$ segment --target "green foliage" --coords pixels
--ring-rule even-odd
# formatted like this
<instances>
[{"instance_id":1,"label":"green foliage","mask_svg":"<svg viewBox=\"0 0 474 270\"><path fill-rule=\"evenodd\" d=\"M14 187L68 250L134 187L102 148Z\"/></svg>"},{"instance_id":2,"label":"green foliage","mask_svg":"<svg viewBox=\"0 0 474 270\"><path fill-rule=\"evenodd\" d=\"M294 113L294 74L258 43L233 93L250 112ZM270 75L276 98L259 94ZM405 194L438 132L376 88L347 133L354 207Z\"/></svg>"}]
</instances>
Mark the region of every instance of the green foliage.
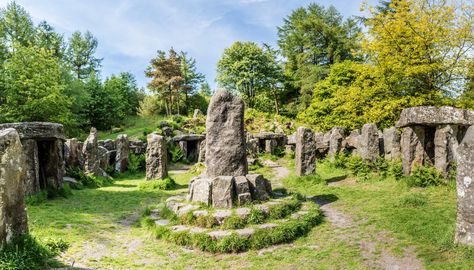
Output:
<instances>
[{"instance_id":1,"label":"green foliage","mask_svg":"<svg viewBox=\"0 0 474 270\"><path fill-rule=\"evenodd\" d=\"M144 171L146 168L146 161L145 156L144 154L138 155L136 155L132 153L129 154L128 170L131 174L136 173L140 171Z\"/></svg>"},{"instance_id":2,"label":"green foliage","mask_svg":"<svg viewBox=\"0 0 474 270\"><path fill-rule=\"evenodd\" d=\"M399 201L398 205L404 207L419 207L423 206L427 204L427 198L423 194L415 193L410 193L400 198Z\"/></svg>"},{"instance_id":3,"label":"green foliage","mask_svg":"<svg viewBox=\"0 0 474 270\"><path fill-rule=\"evenodd\" d=\"M83 34L76 30L72 35L69 41L69 45L67 53L67 58L72 67L72 69L77 79L86 79L93 74L98 73L101 63L102 59L96 58L94 55L98 45L97 39L88 31Z\"/></svg>"},{"instance_id":4,"label":"green foliage","mask_svg":"<svg viewBox=\"0 0 474 270\"><path fill-rule=\"evenodd\" d=\"M236 215L232 215L232 216L226 219L223 225L223 228L226 229L239 229L244 228L247 223L245 220L240 217Z\"/></svg>"},{"instance_id":5,"label":"green foliage","mask_svg":"<svg viewBox=\"0 0 474 270\"><path fill-rule=\"evenodd\" d=\"M0 248L0 269L9 270L36 270L47 269L51 259L67 248L68 244L60 240L55 241L53 242L49 240L45 247L35 239L27 234L23 236L18 236L13 239L7 244L1 247Z\"/></svg>"},{"instance_id":6,"label":"green foliage","mask_svg":"<svg viewBox=\"0 0 474 270\"><path fill-rule=\"evenodd\" d=\"M204 163L200 162L195 164L187 171L193 175L198 175L205 171L206 165Z\"/></svg>"},{"instance_id":7,"label":"green foliage","mask_svg":"<svg viewBox=\"0 0 474 270\"><path fill-rule=\"evenodd\" d=\"M405 181L409 187L425 187L432 186L445 185L446 182L441 173L439 173L434 167L418 166L412 169L411 176L406 177Z\"/></svg>"},{"instance_id":8,"label":"green foliage","mask_svg":"<svg viewBox=\"0 0 474 270\"><path fill-rule=\"evenodd\" d=\"M170 190L175 188L176 187L176 183L175 182L172 178L168 177L167 178L159 180L155 180L145 181L143 182L138 185L139 190L149 191L154 190Z\"/></svg>"},{"instance_id":9,"label":"green foliage","mask_svg":"<svg viewBox=\"0 0 474 270\"><path fill-rule=\"evenodd\" d=\"M359 177L359 179L367 180L372 172L372 168L370 167L369 162L356 155L352 155L354 156L350 156L347 160L347 168L352 171L352 173Z\"/></svg>"},{"instance_id":10,"label":"green foliage","mask_svg":"<svg viewBox=\"0 0 474 270\"><path fill-rule=\"evenodd\" d=\"M260 159L256 158L258 159L256 159L254 164L248 166L249 171L254 171L260 168L262 168L265 166L261 163Z\"/></svg>"},{"instance_id":11,"label":"green foliage","mask_svg":"<svg viewBox=\"0 0 474 270\"><path fill-rule=\"evenodd\" d=\"M66 174L71 177L75 178L77 180L81 183L81 186L77 187L73 187L76 189L81 189L84 185L84 187L93 188L101 187L109 185L113 183L113 179L111 178L106 178L94 176L93 174L85 174L80 168L76 167L67 167L66 170Z\"/></svg>"},{"instance_id":12,"label":"green foliage","mask_svg":"<svg viewBox=\"0 0 474 270\"><path fill-rule=\"evenodd\" d=\"M26 204L29 205L39 205L47 201L48 197L48 193L46 190L42 190L37 193L32 195L27 196L25 199Z\"/></svg>"},{"instance_id":13,"label":"green foliage","mask_svg":"<svg viewBox=\"0 0 474 270\"><path fill-rule=\"evenodd\" d=\"M168 150L171 155L171 161L174 163L176 163L180 161L183 161L185 157L183 151L178 147L173 144L175 143L169 143L168 146Z\"/></svg>"},{"instance_id":14,"label":"green foliage","mask_svg":"<svg viewBox=\"0 0 474 270\"><path fill-rule=\"evenodd\" d=\"M196 218L195 223L196 226L204 228L210 228L214 227L218 225L218 222L216 218L211 215L201 215Z\"/></svg>"},{"instance_id":15,"label":"green foliage","mask_svg":"<svg viewBox=\"0 0 474 270\"><path fill-rule=\"evenodd\" d=\"M264 212L259 209L255 208L257 207L252 207L249 215L247 219L247 222L250 224L259 224L263 223L266 219L266 216Z\"/></svg>"}]
</instances>

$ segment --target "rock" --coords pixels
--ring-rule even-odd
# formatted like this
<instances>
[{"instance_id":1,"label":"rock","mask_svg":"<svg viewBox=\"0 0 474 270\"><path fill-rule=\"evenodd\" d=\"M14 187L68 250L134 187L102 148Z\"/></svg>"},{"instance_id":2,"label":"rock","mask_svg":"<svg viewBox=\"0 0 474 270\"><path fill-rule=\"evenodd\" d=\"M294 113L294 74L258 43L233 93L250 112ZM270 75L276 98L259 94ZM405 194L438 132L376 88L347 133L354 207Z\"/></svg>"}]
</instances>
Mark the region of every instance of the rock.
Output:
<instances>
[{"instance_id":1,"label":"rock","mask_svg":"<svg viewBox=\"0 0 474 270\"><path fill-rule=\"evenodd\" d=\"M296 176L300 176L314 174L316 170L316 146L314 138L314 134L312 130L304 127L300 127L297 129L296 138L295 163Z\"/></svg>"},{"instance_id":2,"label":"rock","mask_svg":"<svg viewBox=\"0 0 474 270\"><path fill-rule=\"evenodd\" d=\"M205 162L206 150L206 141L205 139L203 140L199 143L199 147L198 162L204 163Z\"/></svg>"},{"instance_id":3,"label":"rock","mask_svg":"<svg viewBox=\"0 0 474 270\"><path fill-rule=\"evenodd\" d=\"M187 158L188 154L188 145L187 141L180 141L179 140L178 145L182 152L184 158Z\"/></svg>"},{"instance_id":4,"label":"rock","mask_svg":"<svg viewBox=\"0 0 474 270\"><path fill-rule=\"evenodd\" d=\"M450 125L439 125L436 130L434 139L435 151L435 158L434 163L435 167L444 177L448 177L451 170L452 170L456 160L458 144L457 138L458 132L458 127Z\"/></svg>"},{"instance_id":5,"label":"rock","mask_svg":"<svg viewBox=\"0 0 474 270\"><path fill-rule=\"evenodd\" d=\"M201 134L181 134L175 136L170 140L173 142L179 142L183 141L187 142L192 141L201 141L205 139L205 135Z\"/></svg>"},{"instance_id":6,"label":"rock","mask_svg":"<svg viewBox=\"0 0 474 270\"><path fill-rule=\"evenodd\" d=\"M270 211L269 207L267 206L269 205L258 204L260 205L256 205L255 207L266 215L269 215Z\"/></svg>"},{"instance_id":7,"label":"rock","mask_svg":"<svg viewBox=\"0 0 474 270\"><path fill-rule=\"evenodd\" d=\"M156 133L152 133L147 136L146 164L146 176L147 180L162 179L166 178L168 176L167 155L166 142L164 138Z\"/></svg>"},{"instance_id":8,"label":"rock","mask_svg":"<svg viewBox=\"0 0 474 270\"><path fill-rule=\"evenodd\" d=\"M281 140L287 136L285 134L269 132L261 132L258 134L254 135L254 138L265 140L270 140L272 139L277 140Z\"/></svg>"},{"instance_id":9,"label":"rock","mask_svg":"<svg viewBox=\"0 0 474 270\"><path fill-rule=\"evenodd\" d=\"M296 145L296 133L292 133L294 134L287 136L287 144L290 145Z\"/></svg>"},{"instance_id":10,"label":"rock","mask_svg":"<svg viewBox=\"0 0 474 270\"><path fill-rule=\"evenodd\" d=\"M235 188L237 196L239 194L248 193L250 192L250 188L249 183L246 177L244 176L238 176L234 178L235 184Z\"/></svg>"},{"instance_id":11,"label":"rock","mask_svg":"<svg viewBox=\"0 0 474 270\"><path fill-rule=\"evenodd\" d=\"M226 219L230 218L232 215L232 211L230 210L216 210L212 215L218 222L220 225L224 224Z\"/></svg>"},{"instance_id":12,"label":"rock","mask_svg":"<svg viewBox=\"0 0 474 270\"><path fill-rule=\"evenodd\" d=\"M196 119L201 115L203 115L202 111L199 109L195 109L193 114L193 118Z\"/></svg>"},{"instance_id":13,"label":"rock","mask_svg":"<svg viewBox=\"0 0 474 270\"><path fill-rule=\"evenodd\" d=\"M155 225L160 226L166 226L170 224L170 221L166 219L160 219L155 221Z\"/></svg>"},{"instance_id":14,"label":"rock","mask_svg":"<svg viewBox=\"0 0 474 270\"><path fill-rule=\"evenodd\" d=\"M161 129L165 127L169 127L169 125L167 121L160 121L159 126Z\"/></svg>"},{"instance_id":15,"label":"rock","mask_svg":"<svg viewBox=\"0 0 474 270\"><path fill-rule=\"evenodd\" d=\"M344 137L344 129L341 127L333 127L329 133L329 145L328 154L331 161L333 161L336 154L338 154L342 149L342 144Z\"/></svg>"},{"instance_id":16,"label":"rock","mask_svg":"<svg viewBox=\"0 0 474 270\"><path fill-rule=\"evenodd\" d=\"M197 217L206 216L210 213L206 210L197 210L199 211L194 211L193 214L193 216L197 218Z\"/></svg>"},{"instance_id":17,"label":"rock","mask_svg":"<svg viewBox=\"0 0 474 270\"><path fill-rule=\"evenodd\" d=\"M192 179L192 181L189 187L188 198L190 201L203 203L203 204L207 205L211 205L212 201L211 199L212 193L212 182L210 179L202 177L196 177Z\"/></svg>"},{"instance_id":18,"label":"rock","mask_svg":"<svg viewBox=\"0 0 474 270\"><path fill-rule=\"evenodd\" d=\"M426 154L424 149L425 137L425 128L418 126L404 128L401 137L401 144L402 162L403 170L404 174L409 175L415 166L423 165L423 162Z\"/></svg>"},{"instance_id":19,"label":"rock","mask_svg":"<svg viewBox=\"0 0 474 270\"><path fill-rule=\"evenodd\" d=\"M244 103L241 98L231 95L228 91L219 90L213 96L209 105L206 123L206 139L207 143L206 148L206 174L208 177L229 176L238 176L247 175L248 169L246 155L246 148L244 126Z\"/></svg>"},{"instance_id":20,"label":"rock","mask_svg":"<svg viewBox=\"0 0 474 270\"><path fill-rule=\"evenodd\" d=\"M358 151L357 151L361 158L370 162L375 162L380 153L379 152L379 136L376 124L365 124L362 128L360 137L359 142L359 147Z\"/></svg>"},{"instance_id":21,"label":"rock","mask_svg":"<svg viewBox=\"0 0 474 270\"><path fill-rule=\"evenodd\" d=\"M383 132L383 142L385 159L390 160L396 160L400 158L401 158L401 154L400 135L396 127L390 127L392 128L384 129Z\"/></svg>"},{"instance_id":22,"label":"rock","mask_svg":"<svg viewBox=\"0 0 474 270\"><path fill-rule=\"evenodd\" d=\"M178 209L177 214L178 216L182 216L192 211L199 209L199 206L197 205L193 205L189 204L187 205L186 205Z\"/></svg>"},{"instance_id":23,"label":"rock","mask_svg":"<svg viewBox=\"0 0 474 270\"><path fill-rule=\"evenodd\" d=\"M175 225L177 226L172 226L171 229L172 231L177 232L186 231L190 229L188 226L182 225Z\"/></svg>"},{"instance_id":24,"label":"rock","mask_svg":"<svg viewBox=\"0 0 474 270\"><path fill-rule=\"evenodd\" d=\"M399 119L395 126L399 128L417 125L429 126L446 125L458 125L467 126L474 125L474 111L472 111L445 106L439 107L439 108L432 106L422 106L420 107L415 107L407 108L402 111Z\"/></svg>"},{"instance_id":25,"label":"rock","mask_svg":"<svg viewBox=\"0 0 474 270\"><path fill-rule=\"evenodd\" d=\"M107 170L106 169L109 164L110 158L110 153L105 147L99 146L98 147L98 157L100 166L103 170Z\"/></svg>"},{"instance_id":26,"label":"rock","mask_svg":"<svg viewBox=\"0 0 474 270\"><path fill-rule=\"evenodd\" d=\"M118 135L117 139L116 140L116 150L117 148L115 163L115 170L117 173L121 173L125 172L128 168L129 156L130 151L129 146L128 136L126 135Z\"/></svg>"},{"instance_id":27,"label":"rock","mask_svg":"<svg viewBox=\"0 0 474 270\"><path fill-rule=\"evenodd\" d=\"M241 237L249 238L254 234L255 230L252 228L243 228L245 229L241 229L235 230L235 233Z\"/></svg>"},{"instance_id":28,"label":"rock","mask_svg":"<svg viewBox=\"0 0 474 270\"><path fill-rule=\"evenodd\" d=\"M234 176L219 176L212 179L212 206L216 208L229 208L233 207L233 200L235 192L234 185Z\"/></svg>"},{"instance_id":29,"label":"rock","mask_svg":"<svg viewBox=\"0 0 474 270\"><path fill-rule=\"evenodd\" d=\"M23 181L26 165L25 157L22 151L22 146L18 132L10 127L0 131L0 246L10 241L13 237L24 234L28 232L27 216L24 199L25 195L23 185Z\"/></svg>"},{"instance_id":30,"label":"rock","mask_svg":"<svg viewBox=\"0 0 474 270\"><path fill-rule=\"evenodd\" d=\"M171 128L169 127L164 127L161 129L163 136L170 137L172 136L173 132Z\"/></svg>"},{"instance_id":31,"label":"rock","mask_svg":"<svg viewBox=\"0 0 474 270\"><path fill-rule=\"evenodd\" d=\"M240 206L245 205L251 202L252 201L252 197L250 192L246 192L248 193L242 193L237 195L237 199L239 203Z\"/></svg>"},{"instance_id":32,"label":"rock","mask_svg":"<svg viewBox=\"0 0 474 270\"><path fill-rule=\"evenodd\" d=\"M276 148L278 145L277 141L274 139L269 139L265 140L265 152L268 154L274 155L275 153Z\"/></svg>"},{"instance_id":33,"label":"rock","mask_svg":"<svg viewBox=\"0 0 474 270\"><path fill-rule=\"evenodd\" d=\"M265 223L267 224L262 224L257 227L260 229L272 229L278 227L278 225L273 223Z\"/></svg>"},{"instance_id":34,"label":"rock","mask_svg":"<svg viewBox=\"0 0 474 270\"><path fill-rule=\"evenodd\" d=\"M71 167L76 167L81 168L83 164L82 151L82 143L76 139L74 137L73 139L69 139L65 141L64 148L64 154L66 165L66 166Z\"/></svg>"},{"instance_id":35,"label":"rock","mask_svg":"<svg viewBox=\"0 0 474 270\"><path fill-rule=\"evenodd\" d=\"M291 155L295 153L296 147L295 145L286 145L285 148L285 155L291 156Z\"/></svg>"},{"instance_id":36,"label":"rock","mask_svg":"<svg viewBox=\"0 0 474 270\"><path fill-rule=\"evenodd\" d=\"M316 148L316 152L317 156L321 158L325 156L328 152L329 148L329 133L327 134L319 133L315 133L314 135Z\"/></svg>"},{"instance_id":37,"label":"rock","mask_svg":"<svg viewBox=\"0 0 474 270\"><path fill-rule=\"evenodd\" d=\"M221 239L225 237L229 236L233 233L231 231L223 230L219 230L217 231L212 231L206 234L208 234L213 239Z\"/></svg>"},{"instance_id":38,"label":"rock","mask_svg":"<svg viewBox=\"0 0 474 270\"><path fill-rule=\"evenodd\" d=\"M130 152L136 155L139 155L146 154L147 143L142 141L129 141L129 146Z\"/></svg>"},{"instance_id":39,"label":"rock","mask_svg":"<svg viewBox=\"0 0 474 270\"><path fill-rule=\"evenodd\" d=\"M92 174L99 177L108 177L104 170L100 168L100 161L98 158L98 150L97 135L97 131L95 128L91 128L90 134L84 143L83 146L82 152L84 160L84 172L87 174Z\"/></svg>"},{"instance_id":40,"label":"rock","mask_svg":"<svg viewBox=\"0 0 474 270\"><path fill-rule=\"evenodd\" d=\"M244 208L238 208L234 211L236 211L236 215L242 219L246 220L250 214L251 213L251 209L246 207L242 207Z\"/></svg>"},{"instance_id":41,"label":"rock","mask_svg":"<svg viewBox=\"0 0 474 270\"><path fill-rule=\"evenodd\" d=\"M253 138L249 138L251 139L248 139L246 144L247 150L247 155L248 157L257 158L258 152L258 139Z\"/></svg>"},{"instance_id":42,"label":"rock","mask_svg":"<svg viewBox=\"0 0 474 270\"><path fill-rule=\"evenodd\" d=\"M261 201L269 200L270 196L267 191L269 185L270 185L266 179L262 176L264 175L256 174L248 174L250 175L246 175L246 177L250 185L250 191L253 199Z\"/></svg>"},{"instance_id":43,"label":"rock","mask_svg":"<svg viewBox=\"0 0 474 270\"><path fill-rule=\"evenodd\" d=\"M357 155L358 155L358 149L360 148L361 130L357 129L350 131L349 137L348 135L343 141L343 145L342 148L343 148L350 151L352 154Z\"/></svg>"},{"instance_id":44,"label":"rock","mask_svg":"<svg viewBox=\"0 0 474 270\"><path fill-rule=\"evenodd\" d=\"M25 139L42 140L50 140L52 141L57 139L61 140L65 140L66 138L64 134L64 127L62 124L45 122L23 122L19 123L10 123L0 124L0 130L11 128L15 129L18 133L21 140Z\"/></svg>"},{"instance_id":45,"label":"rock","mask_svg":"<svg viewBox=\"0 0 474 270\"><path fill-rule=\"evenodd\" d=\"M110 139L106 139L108 140L100 140L98 141L98 145L105 148L109 151L113 151L117 149L116 148L115 141L114 141Z\"/></svg>"},{"instance_id":46,"label":"rock","mask_svg":"<svg viewBox=\"0 0 474 270\"><path fill-rule=\"evenodd\" d=\"M40 170L39 166L40 166L38 151L38 146L36 141L32 139L24 139L22 142L22 148L23 154L25 158L25 165L23 168L25 172L23 182L24 183L25 195L28 196L32 195L40 191Z\"/></svg>"},{"instance_id":47,"label":"rock","mask_svg":"<svg viewBox=\"0 0 474 270\"><path fill-rule=\"evenodd\" d=\"M457 213L455 237L455 242L463 245L474 246L474 185L473 181L474 177L474 126L468 127L468 129L464 137L457 150L457 174L456 178L457 200Z\"/></svg>"}]
</instances>

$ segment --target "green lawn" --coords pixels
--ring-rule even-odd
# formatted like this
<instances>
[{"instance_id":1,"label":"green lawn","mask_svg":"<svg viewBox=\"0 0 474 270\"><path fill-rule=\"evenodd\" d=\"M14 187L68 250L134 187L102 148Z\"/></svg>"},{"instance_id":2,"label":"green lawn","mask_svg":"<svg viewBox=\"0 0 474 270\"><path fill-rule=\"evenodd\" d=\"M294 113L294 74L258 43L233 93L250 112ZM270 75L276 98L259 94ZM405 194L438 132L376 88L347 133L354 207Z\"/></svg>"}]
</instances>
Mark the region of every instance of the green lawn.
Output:
<instances>
[{"instance_id":1,"label":"green lawn","mask_svg":"<svg viewBox=\"0 0 474 270\"><path fill-rule=\"evenodd\" d=\"M127 134L131 138L137 139L142 136L144 131L150 132L151 131L155 131L159 126L160 122L167 118L163 116L146 116L148 117L140 116L130 117L126 118L122 126L122 130L116 132L106 131L98 131L98 139L101 140L112 139L116 139L119 134ZM87 138L87 134L83 136Z\"/></svg>"},{"instance_id":2,"label":"green lawn","mask_svg":"<svg viewBox=\"0 0 474 270\"><path fill-rule=\"evenodd\" d=\"M186 192L186 185L192 175L186 173L171 175L180 185L181 189L173 191L140 191L136 186L144 180L144 175L125 176L117 180L114 185L107 187L74 191L74 195L67 199L56 199L37 206L28 206L30 230L40 240L48 238L61 238L72 245L59 260L70 266L75 261L74 266L107 269L233 269L239 268L252 269L368 269L355 238L344 237L349 231L336 229L327 221L316 227L305 237L299 239L292 244L283 245L264 250L235 254L216 255L190 250L153 238L148 230L140 226L137 220L146 206L156 204L171 195ZM287 187L307 195L318 195L336 199L334 207L353 216L361 225L362 232L382 231L394 238L388 243L382 243L380 248L389 248L396 253L408 246L414 246L418 254L428 269L474 269L474 260L471 251L451 246L455 216L455 192L453 188L443 187L420 189L408 188L403 184L393 180L364 182L338 186L329 186L309 180L300 181L291 174L284 182ZM322 182L350 177L346 170L332 168L326 164L320 164L317 169L322 177ZM416 207L401 206L400 203L405 196L412 193L421 194L426 198L426 204ZM291 168L292 164L286 160L279 161ZM268 169L260 169L270 176Z\"/></svg>"}]
</instances>

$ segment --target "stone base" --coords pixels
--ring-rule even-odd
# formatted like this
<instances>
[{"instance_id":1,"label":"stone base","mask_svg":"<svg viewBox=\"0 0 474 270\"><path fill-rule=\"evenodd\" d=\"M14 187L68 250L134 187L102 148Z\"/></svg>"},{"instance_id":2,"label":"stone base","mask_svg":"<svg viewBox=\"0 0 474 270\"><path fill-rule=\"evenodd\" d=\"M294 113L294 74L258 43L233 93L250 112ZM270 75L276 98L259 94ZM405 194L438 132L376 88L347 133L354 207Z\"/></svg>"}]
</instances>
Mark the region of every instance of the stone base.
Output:
<instances>
[{"instance_id":1,"label":"stone base","mask_svg":"<svg viewBox=\"0 0 474 270\"><path fill-rule=\"evenodd\" d=\"M188 197L189 201L202 203L217 208L231 208L237 205L245 205L253 200L262 201L266 201L271 197L272 193L271 183L261 175L257 174L251 174L244 176L239 176L235 177L231 176L220 176L212 178L209 178L205 176L197 176L192 179L189 186Z\"/></svg>"}]
</instances>

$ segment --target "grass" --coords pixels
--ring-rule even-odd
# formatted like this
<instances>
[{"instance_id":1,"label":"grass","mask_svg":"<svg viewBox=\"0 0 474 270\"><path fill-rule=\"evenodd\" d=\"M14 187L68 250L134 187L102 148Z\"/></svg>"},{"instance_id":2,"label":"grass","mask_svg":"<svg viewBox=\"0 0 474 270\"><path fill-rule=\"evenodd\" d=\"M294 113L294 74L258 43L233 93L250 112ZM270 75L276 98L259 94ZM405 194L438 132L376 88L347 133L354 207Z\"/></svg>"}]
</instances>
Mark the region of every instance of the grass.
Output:
<instances>
[{"instance_id":1,"label":"grass","mask_svg":"<svg viewBox=\"0 0 474 270\"><path fill-rule=\"evenodd\" d=\"M98 139L101 140L112 139L116 139L119 134L126 134L131 138L137 139L142 136L144 132L150 132L154 131L159 127L159 123L167 118L163 116L135 116L133 117L127 117L124 122L122 126L121 130L115 131L114 132L110 131L98 131ZM87 137L86 133L83 138Z\"/></svg>"},{"instance_id":2,"label":"grass","mask_svg":"<svg viewBox=\"0 0 474 270\"><path fill-rule=\"evenodd\" d=\"M66 265L71 265L74 261L76 267L84 267L106 269L223 269L239 267L249 269L314 269L316 265L320 269L367 269L358 244L343 237L349 232L342 229L335 230L329 222L324 222L290 245L282 245L267 251L250 251L240 254L215 255L208 253L188 250L163 240L154 239L146 227L137 222L146 206L160 203L170 196L186 192L191 173L170 174L179 188L172 190L139 190L137 186L145 181L143 173L123 175L111 185L95 189L73 190L73 195L68 198L57 198L38 205L28 205L30 231L35 238L42 242L49 238L62 239L71 246L58 259ZM373 178L345 185L329 186L325 183L350 178L348 170L335 168L326 163L317 165L318 178L301 181L294 176L292 161L280 159L281 163L290 168L291 174L284 182L286 188L300 193L334 200L333 206L353 216L354 220L365 223L360 229L366 231L374 230L387 232L393 238L393 242L380 245L396 251L408 246L414 246L419 257L428 269L474 269L474 251L454 246L453 239L456 210L456 195L452 186L441 186L424 188L408 187L405 183L391 179ZM271 179L272 171L264 166L263 171Z\"/></svg>"}]
</instances>

